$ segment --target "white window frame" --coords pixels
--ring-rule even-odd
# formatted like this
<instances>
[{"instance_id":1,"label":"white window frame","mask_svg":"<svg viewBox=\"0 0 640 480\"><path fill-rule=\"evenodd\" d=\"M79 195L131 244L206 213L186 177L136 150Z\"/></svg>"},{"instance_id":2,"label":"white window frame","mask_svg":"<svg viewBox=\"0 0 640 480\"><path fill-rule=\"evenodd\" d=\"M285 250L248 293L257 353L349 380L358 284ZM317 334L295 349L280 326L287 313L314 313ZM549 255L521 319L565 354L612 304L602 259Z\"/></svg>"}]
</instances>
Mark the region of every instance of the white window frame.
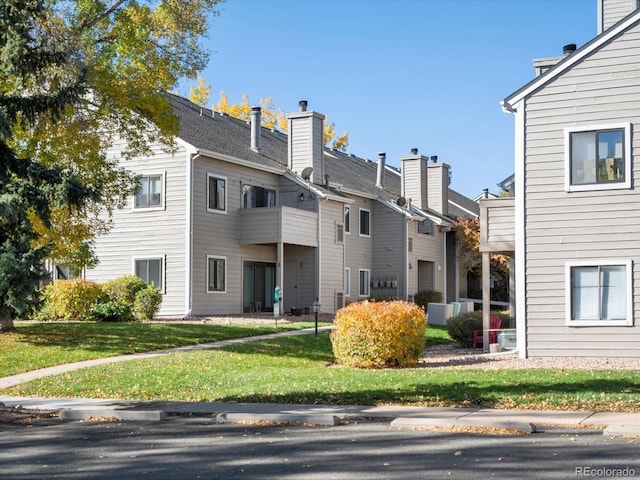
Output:
<instances>
[{"instance_id":1,"label":"white window frame","mask_svg":"<svg viewBox=\"0 0 640 480\"><path fill-rule=\"evenodd\" d=\"M228 268L227 256L207 255L206 264L206 273L205 286L207 294L227 294L227 284ZM211 260L224 260L224 290L210 290L209 287L210 261Z\"/></svg>"},{"instance_id":2,"label":"white window frame","mask_svg":"<svg viewBox=\"0 0 640 480\"><path fill-rule=\"evenodd\" d=\"M160 260L160 274L161 278L160 281L161 285L156 285L159 291L164 294L166 292L165 288L166 280L166 255L148 255L144 256L134 256L132 259L132 274L136 276L136 263L139 261L143 261Z\"/></svg>"},{"instance_id":3,"label":"white window frame","mask_svg":"<svg viewBox=\"0 0 640 480\"><path fill-rule=\"evenodd\" d=\"M345 298L346 297L350 297L350 280L351 282L350 273L350 269L351 268L347 267L344 270L344 277L343 281L344 283L343 288Z\"/></svg>"},{"instance_id":4,"label":"white window frame","mask_svg":"<svg viewBox=\"0 0 640 480\"><path fill-rule=\"evenodd\" d=\"M371 216L371 210L364 208L359 208L358 222L359 224L358 226L359 236L364 237L371 237L371 229L372 225ZM362 220L362 212L367 212L368 214L368 234L362 233L363 232L362 227L363 227Z\"/></svg>"},{"instance_id":5,"label":"white window frame","mask_svg":"<svg viewBox=\"0 0 640 480\"><path fill-rule=\"evenodd\" d=\"M229 183L227 177L213 173L208 172L206 182L206 193L207 191L206 200L206 207L208 212L212 213L223 214L227 215L228 203L228 191ZM224 180L225 184L224 199L224 209L215 209L209 207L210 191L210 178L220 179L218 180Z\"/></svg>"},{"instance_id":6,"label":"white window frame","mask_svg":"<svg viewBox=\"0 0 640 480\"><path fill-rule=\"evenodd\" d=\"M567 261L565 264L565 284L566 318L566 325L571 326L596 326L600 327L619 326L633 326L633 263L631 260L617 259L593 259L591 260L583 260ZM572 319L572 269L575 267L600 267L603 266L625 266L626 296L626 319L622 320L576 320Z\"/></svg>"},{"instance_id":7,"label":"white window frame","mask_svg":"<svg viewBox=\"0 0 640 480\"><path fill-rule=\"evenodd\" d=\"M565 191L569 192L588 191L626 189L631 189L632 164L633 160L632 154L631 123L615 123L611 124L587 125L576 127L564 128L564 135ZM624 182L598 183L575 185L571 184L571 133L596 132L614 129L623 130L624 140L623 150L624 150Z\"/></svg>"},{"instance_id":8,"label":"white window frame","mask_svg":"<svg viewBox=\"0 0 640 480\"><path fill-rule=\"evenodd\" d=\"M156 177L160 177L161 192L160 193L160 205L138 206L136 205L137 193L134 193L133 197L132 208L134 212L144 212L164 210L165 208L166 176L165 172L151 172L147 173L141 173L139 176L140 179L145 178Z\"/></svg>"},{"instance_id":9,"label":"white window frame","mask_svg":"<svg viewBox=\"0 0 640 480\"><path fill-rule=\"evenodd\" d=\"M351 221L351 209L349 205L345 205L344 207L344 211L343 220L345 227L344 232L345 230L345 234L350 235L351 231L350 229Z\"/></svg>"},{"instance_id":10,"label":"white window frame","mask_svg":"<svg viewBox=\"0 0 640 480\"><path fill-rule=\"evenodd\" d=\"M358 278L359 284L359 297L364 298L370 297L370 292L371 278L369 269L359 269L359 274ZM366 282L362 283L362 274L366 272ZM363 286L364 288L364 294L363 291Z\"/></svg>"}]
</instances>

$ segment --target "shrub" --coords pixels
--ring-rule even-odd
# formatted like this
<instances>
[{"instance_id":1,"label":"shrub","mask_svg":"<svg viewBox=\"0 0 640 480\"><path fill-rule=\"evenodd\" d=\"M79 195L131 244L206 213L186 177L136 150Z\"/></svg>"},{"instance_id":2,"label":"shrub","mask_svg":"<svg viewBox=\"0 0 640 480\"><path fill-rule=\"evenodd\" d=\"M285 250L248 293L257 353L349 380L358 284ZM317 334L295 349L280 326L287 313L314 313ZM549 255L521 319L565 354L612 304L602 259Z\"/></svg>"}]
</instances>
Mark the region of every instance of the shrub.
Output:
<instances>
[{"instance_id":1,"label":"shrub","mask_svg":"<svg viewBox=\"0 0 640 480\"><path fill-rule=\"evenodd\" d=\"M437 291L431 290L424 290L419 292L414 295L414 302L421 307L427 311L428 303L442 303L443 298L441 293Z\"/></svg>"},{"instance_id":2,"label":"shrub","mask_svg":"<svg viewBox=\"0 0 640 480\"><path fill-rule=\"evenodd\" d=\"M92 308L98 303L104 300L104 294L100 286L95 282L82 279L73 279L69 280L57 280L44 287L43 296L44 303L41 311L54 316L54 318L68 320L79 320L83 321L90 320Z\"/></svg>"},{"instance_id":3,"label":"shrub","mask_svg":"<svg viewBox=\"0 0 640 480\"><path fill-rule=\"evenodd\" d=\"M91 311L91 319L100 322L119 322L131 320L131 310L125 305L117 301L110 300L94 305Z\"/></svg>"},{"instance_id":4,"label":"shrub","mask_svg":"<svg viewBox=\"0 0 640 480\"><path fill-rule=\"evenodd\" d=\"M346 366L358 368L379 368L396 366L401 367L415 364L423 353L426 339L426 317L423 309L415 304L403 301L381 302L371 302L365 301L350 304L337 312L334 322L335 327L331 334L331 338L334 356L338 362Z\"/></svg>"},{"instance_id":5,"label":"shrub","mask_svg":"<svg viewBox=\"0 0 640 480\"><path fill-rule=\"evenodd\" d=\"M149 285L137 292L134 303L133 311L136 318L144 320L150 320L156 315L159 310L162 299L162 293L153 285Z\"/></svg>"},{"instance_id":6,"label":"shrub","mask_svg":"<svg viewBox=\"0 0 640 480\"><path fill-rule=\"evenodd\" d=\"M447 319L447 329L449 334L456 342L458 346L463 347L467 346L470 341L472 341L474 331L483 329L482 310L461 314ZM500 317L502 321L502 326L508 325L509 314L504 312L497 312L491 311L490 315L494 315Z\"/></svg>"},{"instance_id":7,"label":"shrub","mask_svg":"<svg viewBox=\"0 0 640 480\"><path fill-rule=\"evenodd\" d=\"M130 275L128 276L119 277L108 281L102 285L104 291L112 301L116 301L129 308L130 313L133 311L136 294L147 287L146 282L139 277L134 275Z\"/></svg>"}]
</instances>

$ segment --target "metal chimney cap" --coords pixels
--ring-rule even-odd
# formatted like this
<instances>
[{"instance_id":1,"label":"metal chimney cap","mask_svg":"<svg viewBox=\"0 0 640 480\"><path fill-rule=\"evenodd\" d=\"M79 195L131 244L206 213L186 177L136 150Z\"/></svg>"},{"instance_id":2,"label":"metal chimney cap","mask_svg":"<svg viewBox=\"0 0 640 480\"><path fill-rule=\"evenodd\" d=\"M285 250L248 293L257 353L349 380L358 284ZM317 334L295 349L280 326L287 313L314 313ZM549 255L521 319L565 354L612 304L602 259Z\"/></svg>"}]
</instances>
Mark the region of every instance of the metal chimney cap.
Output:
<instances>
[{"instance_id":1,"label":"metal chimney cap","mask_svg":"<svg viewBox=\"0 0 640 480\"><path fill-rule=\"evenodd\" d=\"M434 155L430 157L430 159L433 163L437 163L438 159L438 156L436 155Z\"/></svg>"},{"instance_id":2,"label":"metal chimney cap","mask_svg":"<svg viewBox=\"0 0 640 480\"><path fill-rule=\"evenodd\" d=\"M307 107L308 103L306 100L302 100L298 102L299 110L299 111L303 112L307 111Z\"/></svg>"},{"instance_id":3,"label":"metal chimney cap","mask_svg":"<svg viewBox=\"0 0 640 480\"><path fill-rule=\"evenodd\" d=\"M254 112L259 112L261 111L261 107L259 106L253 106L252 108L251 106L251 111Z\"/></svg>"},{"instance_id":4,"label":"metal chimney cap","mask_svg":"<svg viewBox=\"0 0 640 480\"><path fill-rule=\"evenodd\" d=\"M417 155L418 153L418 148L412 148L411 150L411 154L413 155Z\"/></svg>"},{"instance_id":5,"label":"metal chimney cap","mask_svg":"<svg viewBox=\"0 0 640 480\"><path fill-rule=\"evenodd\" d=\"M575 52L577 48L577 45L573 43L571 44L567 44L563 46L563 54L567 55L568 54Z\"/></svg>"},{"instance_id":6,"label":"metal chimney cap","mask_svg":"<svg viewBox=\"0 0 640 480\"><path fill-rule=\"evenodd\" d=\"M386 158L386 153L384 152L379 152L378 155L381 158Z\"/></svg>"}]
</instances>

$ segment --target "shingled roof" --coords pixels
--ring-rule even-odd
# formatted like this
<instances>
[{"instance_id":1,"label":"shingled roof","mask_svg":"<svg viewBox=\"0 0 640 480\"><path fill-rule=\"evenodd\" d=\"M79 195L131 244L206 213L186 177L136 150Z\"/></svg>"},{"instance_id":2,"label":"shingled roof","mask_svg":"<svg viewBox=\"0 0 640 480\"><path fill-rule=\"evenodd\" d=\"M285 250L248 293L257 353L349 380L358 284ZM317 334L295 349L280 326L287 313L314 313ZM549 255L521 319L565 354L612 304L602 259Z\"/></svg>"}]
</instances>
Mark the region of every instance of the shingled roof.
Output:
<instances>
[{"instance_id":1,"label":"shingled roof","mask_svg":"<svg viewBox=\"0 0 640 480\"><path fill-rule=\"evenodd\" d=\"M261 127L261 144L259 153L251 149L251 127L249 122L237 119L199 106L182 97L171 94L167 95L179 120L179 138L201 151L209 152L255 164L257 168L263 167L280 170L284 173L288 166L287 135L281 132ZM353 193L375 198L379 197L389 202L395 203L401 193L400 171L392 167L386 167L383 187L376 187L377 171L377 163L336 150L326 149L324 157L325 165L325 172L329 177L331 187L313 186L319 189L334 193ZM460 216L479 215L479 208L478 204L449 188L449 219ZM429 211L429 214L441 217L437 212Z\"/></svg>"}]
</instances>

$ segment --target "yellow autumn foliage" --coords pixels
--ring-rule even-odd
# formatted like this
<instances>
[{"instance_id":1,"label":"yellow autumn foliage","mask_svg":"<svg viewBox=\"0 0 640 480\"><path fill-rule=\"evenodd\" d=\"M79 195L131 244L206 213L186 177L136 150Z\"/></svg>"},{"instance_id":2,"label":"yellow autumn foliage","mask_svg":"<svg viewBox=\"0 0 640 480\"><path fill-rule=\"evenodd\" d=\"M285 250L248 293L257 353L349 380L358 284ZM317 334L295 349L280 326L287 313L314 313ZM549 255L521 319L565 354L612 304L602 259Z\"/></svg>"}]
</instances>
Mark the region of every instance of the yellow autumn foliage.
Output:
<instances>
[{"instance_id":1,"label":"yellow autumn foliage","mask_svg":"<svg viewBox=\"0 0 640 480\"><path fill-rule=\"evenodd\" d=\"M331 335L334 356L339 363L345 366L356 368L406 367L417 363L425 348L427 319L423 309L414 303L401 301L379 302L364 301L351 304L337 312L334 322L335 327Z\"/></svg>"}]
</instances>

